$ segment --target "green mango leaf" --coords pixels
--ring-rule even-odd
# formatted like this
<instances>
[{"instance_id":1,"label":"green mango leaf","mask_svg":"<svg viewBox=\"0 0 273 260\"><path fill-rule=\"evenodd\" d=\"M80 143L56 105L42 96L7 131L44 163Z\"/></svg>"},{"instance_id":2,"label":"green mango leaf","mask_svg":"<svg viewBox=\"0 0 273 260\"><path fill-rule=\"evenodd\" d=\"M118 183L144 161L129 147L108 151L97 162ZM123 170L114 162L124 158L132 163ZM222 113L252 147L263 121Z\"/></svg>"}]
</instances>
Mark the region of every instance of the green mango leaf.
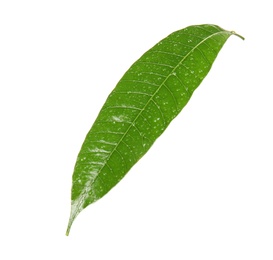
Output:
<instances>
[{"instance_id":1,"label":"green mango leaf","mask_svg":"<svg viewBox=\"0 0 273 260\"><path fill-rule=\"evenodd\" d=\"M179 113L189 100L194 91L198 87L209 71L218 53L228 38L234 34L244 39L232 31L227 31L215 25L196 25L174 32L153 47L131 66L118 83L107 99L86 138L79 153L75 166L73 176L71 212L66 235L68 235L72 224L77 215L87 206L101 198L117 184L131 168L149 149L155 141L164 131L170 123Z\"/></svg>"}]
</instances>

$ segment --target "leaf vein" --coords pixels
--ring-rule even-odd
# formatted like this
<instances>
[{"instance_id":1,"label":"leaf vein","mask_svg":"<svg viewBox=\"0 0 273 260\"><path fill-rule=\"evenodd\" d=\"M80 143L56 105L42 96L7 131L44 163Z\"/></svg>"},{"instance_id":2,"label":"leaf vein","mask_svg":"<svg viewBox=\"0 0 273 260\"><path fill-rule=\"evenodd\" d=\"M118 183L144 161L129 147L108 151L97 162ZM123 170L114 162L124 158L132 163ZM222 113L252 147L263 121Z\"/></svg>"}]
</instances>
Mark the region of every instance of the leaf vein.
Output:
<instances>
[{"instance_id":1,"label":"leaf vein","mask_svg":"<svg viewBox=\"0 0 273 260\"><path fill-rule=\"evenodd\" d=\"M177 101L173 93L166 84L165 82L164 85L163 85L171 95L172 99L173 99L176 107L176 111L179 112Z\"/></svg>"},{"instance_id":2,"label":"leaf vein","mask_svg":"<svg viewBox=\"0 0 273 260\"><path fill-rule=\"evenodd\" d=\"M151 96L153 95L144 92L132 91L116 91L113 93L120 94L137 94L142 95Z\"/></svg>"},{"instance_id":3,"label":"leaf vein","mask_svg":"<svg viewBox=\"0 0 273 260\"><path fill-rule=\"evenodd\" d=\"M121 80L121 82L129 82L140 83L144 83L145 84L154 86L159 87L159 85L157 84L152 83L147 81L139 80L127 79L129 80Z\"/></svg>"}]
</instances>

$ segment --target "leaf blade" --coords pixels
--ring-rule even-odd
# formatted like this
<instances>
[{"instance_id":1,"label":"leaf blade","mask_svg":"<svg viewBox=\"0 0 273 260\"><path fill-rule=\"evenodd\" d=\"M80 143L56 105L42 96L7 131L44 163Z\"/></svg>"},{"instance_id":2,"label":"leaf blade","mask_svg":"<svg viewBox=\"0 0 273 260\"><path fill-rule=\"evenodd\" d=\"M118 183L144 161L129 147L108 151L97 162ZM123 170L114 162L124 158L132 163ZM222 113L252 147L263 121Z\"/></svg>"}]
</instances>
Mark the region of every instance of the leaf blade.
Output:
<instances>
[{"instance_id":1,"label":"leaf blade","mask_svg":"<svg viewBox=\"0 0 273 260\"><path fill-rule=\"evenodd\" d=\"M107 99L92 127L86 137L78 156L73 175L71 214L67 230L68 235L72 224L77 215L87 206L102 197L117 184L138 160L147 152L154 142L164 131L170 123L179 113L187 103L194 91L198 87L209 71L218 53L226 41L234 32L226 31L216 25L191 26L173 33L168 36L153 47L131 66L118 83Z\"/></svg>"}]
</instances>

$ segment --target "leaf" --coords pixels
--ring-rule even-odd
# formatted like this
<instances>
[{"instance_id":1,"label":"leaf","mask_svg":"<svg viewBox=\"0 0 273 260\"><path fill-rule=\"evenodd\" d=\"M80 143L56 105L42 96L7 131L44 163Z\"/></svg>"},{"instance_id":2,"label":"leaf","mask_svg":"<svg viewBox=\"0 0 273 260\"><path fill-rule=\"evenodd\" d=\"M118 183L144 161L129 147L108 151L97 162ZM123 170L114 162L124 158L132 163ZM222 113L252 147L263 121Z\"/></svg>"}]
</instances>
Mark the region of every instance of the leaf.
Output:
<instances>
[{"instance_id":1,"label":"leaf","mask_svg":"<svg viewBox=\"0 0 273 260\"><path fill-rule=\"evenodd\" d=\"M153 47L131 66L118 83L107 99L86 138L79 153L75 166L73 176L71 212L67 230L68 235L72 224L77 215L87 206L101 198L117 184L131 168L149 149L156 140L187 103L193 93L208 73L218 53L228 38L235 33L231 31L227 31L215 25L196 25L174 32Z\"/></svg>"}]
</instances>

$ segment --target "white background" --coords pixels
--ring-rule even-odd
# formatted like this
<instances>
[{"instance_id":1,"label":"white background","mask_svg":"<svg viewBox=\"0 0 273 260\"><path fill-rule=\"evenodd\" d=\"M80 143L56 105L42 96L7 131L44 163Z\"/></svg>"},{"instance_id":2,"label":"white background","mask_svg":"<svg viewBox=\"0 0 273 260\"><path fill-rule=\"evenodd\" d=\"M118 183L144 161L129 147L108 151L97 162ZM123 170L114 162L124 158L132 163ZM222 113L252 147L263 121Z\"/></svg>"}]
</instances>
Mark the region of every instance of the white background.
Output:
<instances>
[{"instance_id":1,"label":"white background","mask_svg":"<svg viewBox=\"0 0 273 260\"><path fill-rule=\"evenodd\" d=\"M264 259L273 259L273 145L272 26L270 0L250 1L231 0L227 1L147 1L58 1L23 1L1 0L0 5L0 168L0 259L48 259L94 259L98 260L203 259ZM172 32L190 25L212 23L229 30L234 30L245 37L245 42L233 35L226 43L208 75L185 108L151 149L120 183L103 198L83 211L75 221L69 237L64 236L70 209L71 176L76 158L84 138L108 95L122 75L136 59L157 42Z\"/></svg>"}]
</instances>

